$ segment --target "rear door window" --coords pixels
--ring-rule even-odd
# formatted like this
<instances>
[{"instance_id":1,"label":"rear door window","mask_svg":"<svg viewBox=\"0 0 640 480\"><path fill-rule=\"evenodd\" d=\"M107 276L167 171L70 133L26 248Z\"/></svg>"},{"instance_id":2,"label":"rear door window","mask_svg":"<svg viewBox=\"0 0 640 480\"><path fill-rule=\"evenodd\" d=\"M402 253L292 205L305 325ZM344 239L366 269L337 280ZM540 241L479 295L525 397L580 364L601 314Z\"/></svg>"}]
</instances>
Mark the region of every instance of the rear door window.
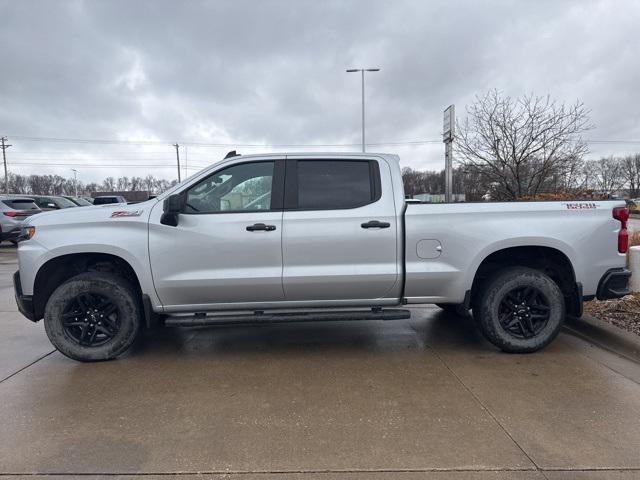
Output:
<instances>
[{"instance_id":1,"label":"rear door window","mask_svg":"<svg viewBox=\"0 0 640 480\"><path fill-rule=\"evenodd\" d=\"M377 162L363 161L329 160L298 160L297 165L297 208L310 210L327 209L344 209L360 207L376 201L379 196L376 182L379 182L377 172Z\"/></svg>"}]
</instances>

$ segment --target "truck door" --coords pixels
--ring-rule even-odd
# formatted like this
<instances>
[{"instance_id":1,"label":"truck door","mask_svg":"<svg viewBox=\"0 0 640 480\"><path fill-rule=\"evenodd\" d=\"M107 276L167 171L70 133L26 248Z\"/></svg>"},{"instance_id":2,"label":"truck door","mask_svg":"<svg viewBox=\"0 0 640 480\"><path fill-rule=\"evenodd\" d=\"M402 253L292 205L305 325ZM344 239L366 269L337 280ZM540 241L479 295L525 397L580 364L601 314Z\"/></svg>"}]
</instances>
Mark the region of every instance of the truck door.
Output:
<instances>
[{"instance_id":1,"label":"truck door","mask_svg":"<svg viewBox=\"0 0 640 480\"><path fill-rule=\"evenodd\" d=\"M162 204L155 205L151 215L149 229L149 249L151 268L156 291L165 308L170 311L216 308L223 304L254 303L282 301L284 297L282 285L282 252L281 248L284 160L266 160L238 162L220 169L187 189L185 210L179 214L177 226L161 225Z\"/></svg>"},{"instance_id":2,"label":"truck door","mask_svg":"<svg viewBox=\"0 0 640 480\"><path fill-rule=\"evenodd\" d=\"M286 166L285 209L283 220L283 283L286 301L335 300L340 301L367 300L381 298L393 293L399 277L397 251L397 214L395 206L389 165L383 160L351 159L316 159L288 157Z\"/></svg>"}]
</instances>

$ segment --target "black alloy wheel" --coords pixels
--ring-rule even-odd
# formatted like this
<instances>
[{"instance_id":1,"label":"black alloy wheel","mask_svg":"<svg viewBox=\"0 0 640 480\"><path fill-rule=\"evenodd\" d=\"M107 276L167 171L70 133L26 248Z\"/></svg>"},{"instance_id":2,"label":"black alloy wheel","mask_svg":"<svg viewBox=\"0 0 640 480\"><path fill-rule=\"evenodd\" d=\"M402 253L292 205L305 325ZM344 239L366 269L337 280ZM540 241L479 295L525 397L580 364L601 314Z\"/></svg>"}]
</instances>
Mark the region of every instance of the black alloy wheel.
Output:
<instances>
[{"instance_id":1,"label":"black alloy wheel","mask_svg":"<svg viewBox=\"0 0 640 480\"><path fill-rule=\"evenodd\" d=\"M511 290L505 294L500 303L498 315L500 324L505 331L516 338L523 339L535 338L546 326L550 317L550 308L548 300L541 291L531 286L525 286Z\"/></svg>"},{"instance_id":2,"label":"black alloy wheel","mask_svg":"<svg viewBox=\"0 0 640 480\"><path fill-rule=\"evenodd\" d=\"M119 309L107 296L94 293L80 293L69 302L62 315L63 326L66 333L80 345L87 347L96 347L104 344L116 336L120 329Z\"/></svg>"}]
</instances>

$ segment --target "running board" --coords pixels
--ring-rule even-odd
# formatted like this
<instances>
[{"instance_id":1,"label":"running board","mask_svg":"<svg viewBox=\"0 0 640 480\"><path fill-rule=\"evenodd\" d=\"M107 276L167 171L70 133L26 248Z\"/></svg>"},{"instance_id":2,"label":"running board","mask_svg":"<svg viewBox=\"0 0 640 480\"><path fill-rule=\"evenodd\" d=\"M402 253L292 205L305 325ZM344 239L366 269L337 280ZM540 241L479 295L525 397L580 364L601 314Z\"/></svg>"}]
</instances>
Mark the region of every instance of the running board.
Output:
<instances>
[{"instance_id":1,"label":"running board","mask_svg":"<svg viewBox=\"0 0 640 480\"><path fill-rule=\"evenodd\" d=\"M213 315L199 314L184 316L168 316L164 322L165 326L201 326L266 324L296 322L337 321L368 320L396 320L409 319L411 314L410 310L394 309L383 309L381 310L351 311L334 311L316 312L310 311L302 312L268 313L257 312L252 314L234 315Z\"/></svg>"}]
</instances>

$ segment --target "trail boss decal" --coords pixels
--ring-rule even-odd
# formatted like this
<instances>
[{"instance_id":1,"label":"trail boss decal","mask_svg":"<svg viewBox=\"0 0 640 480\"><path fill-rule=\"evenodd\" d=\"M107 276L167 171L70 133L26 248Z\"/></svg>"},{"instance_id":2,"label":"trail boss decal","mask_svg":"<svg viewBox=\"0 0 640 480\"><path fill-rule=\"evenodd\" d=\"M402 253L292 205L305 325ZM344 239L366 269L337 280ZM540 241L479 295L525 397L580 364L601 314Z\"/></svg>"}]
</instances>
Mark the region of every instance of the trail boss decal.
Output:
<instances>
[{"instance_id":1,"label":"trail boss decal","mask_svg":"<svg viewBox=\"0 0 640 480\"><path fill-rule=\"evenodd\" d=\"M596 209L597 209L597 204L595 203L567 203L565 204L568 210L573 210Z\"/></svg>"},{"instance_id":2,"label":"trail boss decal","mask_svg":"<svg viewBox=\"0 0 640 480\"><path fill-rule=\"evenodd\" d=\"M140 216L143 212L142 210L137 210L133 211L116 211L112 212L111 217L111 218L132 217L136 217Z\"/></svg>"}]
</instances>

